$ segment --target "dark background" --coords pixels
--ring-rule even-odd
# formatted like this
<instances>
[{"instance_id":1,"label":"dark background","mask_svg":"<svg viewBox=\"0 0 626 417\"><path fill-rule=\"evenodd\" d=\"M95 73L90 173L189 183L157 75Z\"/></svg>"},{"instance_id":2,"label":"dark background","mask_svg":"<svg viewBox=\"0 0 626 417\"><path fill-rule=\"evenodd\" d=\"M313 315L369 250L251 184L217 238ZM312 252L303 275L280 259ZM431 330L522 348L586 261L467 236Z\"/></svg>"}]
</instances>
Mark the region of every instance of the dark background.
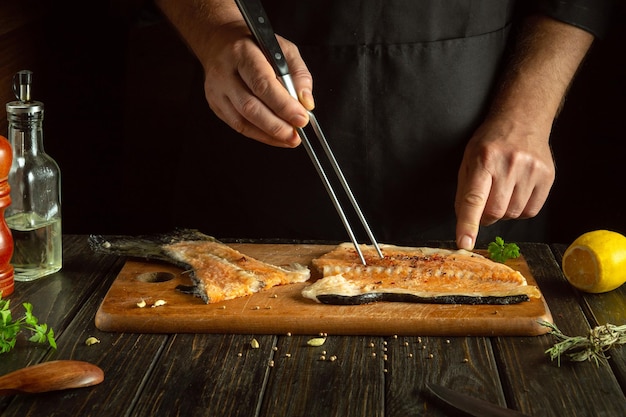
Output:
<instances>
[{"instance_id":1,"label":"dark background","mask_svg":"<svg viewBox=\"0 0 626 417\"><path fill-rule=\"evenodd\" d=\"M65 233L120 233L129 234L167 231L176 225L170 213L192 206L194 199L210 198L211 177L206 179L206 186L193 195L181 196L175 190L180 173L181 143L194 124L189 119L189 105L205 106L207 117L213 117L202 97L202 76L199 66L172 28L152 10L141 6L141 0L132 1L96 0L90 2L27 0L0 0L0 98L4 104L12 99L10 89L12 73L27 68L35 72L34 98L45 102L44 139L46 150L59 163L63 178L63 227ZM626 233L626 220L624 215L626 138L624 130L626 105L625 29L623 24L614 24L605 40L596 42L573 84L563 110L554 127L552 142L557 168L557 178L544 211L548 226L547 240L567 243L586 231L604 228ZM6 136L6 118L3 106L0 115L0 132ZM624 22L624 7L617 7L615 21Z\"/></svg>"}]
</instances>

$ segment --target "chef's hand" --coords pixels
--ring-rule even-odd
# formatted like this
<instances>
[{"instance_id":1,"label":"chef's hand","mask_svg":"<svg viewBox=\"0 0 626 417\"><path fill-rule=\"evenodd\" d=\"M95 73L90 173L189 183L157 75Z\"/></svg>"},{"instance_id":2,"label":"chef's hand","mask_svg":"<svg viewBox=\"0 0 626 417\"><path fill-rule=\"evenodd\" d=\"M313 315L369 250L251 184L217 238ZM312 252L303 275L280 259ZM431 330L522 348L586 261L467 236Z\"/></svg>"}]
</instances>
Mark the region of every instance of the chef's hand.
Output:
<instances>
[{"instance_id":1,"label":"chef's hand","mask_svg":"<svg viewBox=\"0 0 626 417\"><path fill-rule=\"evenodd\" d=\"M593 36L584 30L544 16L532 16L527 17L518 42L515 55L509 66L486 119L470 140L466 148L460 169L455 204L457 216L456 237L457 247L473 250L480 225L488 225L502 219L528 218L536 215L544 204L555 178L555 169L549 144L550 131L566 92L580 64L593 41Z\"/></svg>"},{"instance_id":2,"label":"chef's hand","mask_svg":"<svg viewBox=\"0 0 626 417\"><path fill-rule=\"evenodd\" d=\"M207 58L201 60L205 70L205 95L210 106L217 116L235 130L249 137L270 145L282 147L296 147L301 141L293 127L304 127L308 122L308 110L312 110L314 106L312 94L312 77L294 44L280 37L278 39L288 64L299 97L299 101L292 97L278 79L261 50L254 41L243 20L222 25L212 32L202 56Z\"/></svg>"},{"instance_id":3,"label":"chef's hand","mask_svg":"<svg viewBox=\"0 0 626 417\"><path fill-rule=\"evenodd\" d=\"M524 219L537 215L545 202L555 178L555 169L548 141L550 129L542 131L535 126L518 126L510 124L507 120L496 119L485 122L477 131L467 145L459 172L455 206L457 217L456 235L458 248L473 249L478 233L479 225L490 225L501 219Z\"/></svg>"}]
</instances>

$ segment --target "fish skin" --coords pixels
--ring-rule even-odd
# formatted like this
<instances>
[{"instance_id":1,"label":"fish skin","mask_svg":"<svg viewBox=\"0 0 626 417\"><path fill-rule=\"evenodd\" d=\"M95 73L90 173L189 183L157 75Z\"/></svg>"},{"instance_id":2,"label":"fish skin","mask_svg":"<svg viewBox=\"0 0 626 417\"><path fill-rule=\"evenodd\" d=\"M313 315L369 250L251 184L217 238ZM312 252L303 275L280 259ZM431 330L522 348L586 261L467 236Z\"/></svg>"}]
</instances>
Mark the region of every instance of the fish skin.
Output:
<instances>
[{"instance_id":1,"label":"fish skin","mask_svg":"<svg viewBox=\"0 0 626 417\"><path fill-rule=\"evenodd\" d=\"M344 305L357 305L366 304L383 301L390 302L403 302L429 304L456 304L479 305L509 305L529 301L529 297L524 294L499 297L487 296L488 297L456 295L443 296L423 297L408 294L388 293L381 292L377 293L370 293L354 296L332 295L317 295L316 300L323 304Z\"/></svg>"},{"instance_id":2,"label":"fish skin","mask_svg":"<svg viewBox=\"0 0 626 417\"><path fill-rule=\"evenodd\" d=\"M159 235L130 237L126 236L104 236L92 235L89 239L90 246L95 252L153 260L165 261L186 270L193 283L194 287L185 286L184 292L193 294L201 298L206 304L246 296L279 285L307 281L311 274L307 267L298 264L282 267L276 266L257 260L234 249L212 237L191 229L178 229L172 233Z\"/></svg>"},{"instance_id":3,"label":"fish skin","mask_svg":"<svg viewBox=\"0 0 626 417\"><path fill-rule=\"evenodd\" d=\"M302 290L303 296L322 303L345 304L360 304L378 301L390 301L457 304L508 304L517 303L540 297L540 293L537 287L528 285L522 274L506 265L488 259L479 254L463 250L451 250L432 248L420 248L400 247L392 245L380 245L385 257L380 259L372 246L361 245L361 249L366 259L367 265L362 265L351 243L343 243L332 251L314 260L313 265L322 272L324 277Z\"/></svg>"},{"instance_id":4,"label":"fish skin","mask_svg":"<svg viewBox=\"0 0 626 417\"><path fill-rule=\"evenodd\" d=\"M110 254L120 256L125 256L150 260L158 260L171 263L182 268L186 268L190 265L183 263L178 263L167 254L163 249L163 245L184 241L218 241L213 237L202 233L196 230L190 229L177 229L170 233L162 234L131 236L121 235L102 236L104 235L90 235L88 239L88 243L91 249L97 253Z\"/></svg>"}]
</instances>

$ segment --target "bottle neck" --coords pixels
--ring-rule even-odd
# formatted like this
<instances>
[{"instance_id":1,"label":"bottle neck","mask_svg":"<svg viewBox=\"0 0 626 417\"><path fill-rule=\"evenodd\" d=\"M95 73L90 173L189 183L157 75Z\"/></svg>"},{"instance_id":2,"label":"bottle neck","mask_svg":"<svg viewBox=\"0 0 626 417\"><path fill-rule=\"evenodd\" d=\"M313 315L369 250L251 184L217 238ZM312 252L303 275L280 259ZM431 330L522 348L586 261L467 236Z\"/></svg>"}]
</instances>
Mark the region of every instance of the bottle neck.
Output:
<instances>
[{"instance_id":1,"label":"bottle neck","mask_svg":"<svg viewBox=\"0 0 626 417\"><path fill-rule=\"evenodd\" d=\"M19 155L44 153L43 142L42 118L31 118L27 120L23 119L19 120L9 120L9 140L12 147L14 155L19 156Z\"/></svg>"}]
</instances>

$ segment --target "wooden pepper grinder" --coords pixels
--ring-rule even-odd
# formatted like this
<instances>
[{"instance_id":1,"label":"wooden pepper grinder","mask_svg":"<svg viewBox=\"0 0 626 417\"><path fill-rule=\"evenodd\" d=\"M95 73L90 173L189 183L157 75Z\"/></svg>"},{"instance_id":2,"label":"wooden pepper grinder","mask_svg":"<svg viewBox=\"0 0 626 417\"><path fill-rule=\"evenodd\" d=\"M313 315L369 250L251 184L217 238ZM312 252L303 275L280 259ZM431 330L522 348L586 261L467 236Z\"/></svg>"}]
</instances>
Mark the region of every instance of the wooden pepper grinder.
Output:
<instances>
[{"instance_id":1,"label":"wooden pepper grinder","mask_svg":"<svg viewBox=\"0 0 626 417\"><path fill-rule=\"evenodd\" d=\"M14 269L10 262L13 252L13 241L11 232L5 221L4 214L6 207L11 204L10 189L8 181L8 177L12 162L12 149L6 137L0 136L0 293L3 298L13 293L14 289Z\"/></svg>"}]
</instances>

